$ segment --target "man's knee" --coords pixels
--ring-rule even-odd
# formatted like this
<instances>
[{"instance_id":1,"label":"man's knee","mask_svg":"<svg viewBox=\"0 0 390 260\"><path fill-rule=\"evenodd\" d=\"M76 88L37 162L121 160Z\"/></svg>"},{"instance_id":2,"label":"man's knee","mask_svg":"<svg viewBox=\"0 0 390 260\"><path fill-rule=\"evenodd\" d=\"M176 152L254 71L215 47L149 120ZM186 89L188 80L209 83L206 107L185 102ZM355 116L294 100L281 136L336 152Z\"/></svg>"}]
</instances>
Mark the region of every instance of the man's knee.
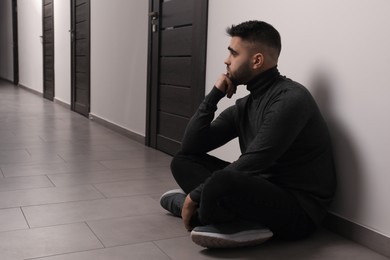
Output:
<instances>
[{"instance_id":1,"label":"man's knee","mask_svg":"<svg viewBox=\"0 0 390 260\"><path fill-rule=\"evenodd\" d=\"M185 155L179 152L173 158L170 165L170 168L173 175L174 176L183 172L183 169L189 160L189 158Z\"/></svg>"}]
</instances>

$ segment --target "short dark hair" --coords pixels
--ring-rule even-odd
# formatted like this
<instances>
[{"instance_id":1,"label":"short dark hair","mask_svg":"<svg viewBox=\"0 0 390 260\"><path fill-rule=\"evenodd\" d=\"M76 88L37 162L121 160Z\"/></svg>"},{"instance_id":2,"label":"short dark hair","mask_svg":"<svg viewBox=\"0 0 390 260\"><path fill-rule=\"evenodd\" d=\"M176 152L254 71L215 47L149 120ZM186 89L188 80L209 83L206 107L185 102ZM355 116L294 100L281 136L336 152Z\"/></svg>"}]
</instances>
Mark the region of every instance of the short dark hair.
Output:
<instances>
[{"instance_id":1,"label":"short dark hair","mask_svg":"<svg viewBox=\"0 0 390 260\"><path fill-rule=\"evenodd\" d=\"M233 25L225 30L232 37L239 37L246 41L252 42L256 43L257 42L265 45L276 50L279 56L281 49L281 38L279 32L271 25L267 23L262 21L258 21L254 20L255 21L248 21L237 25Z\"/></svg>"}]
</instances>

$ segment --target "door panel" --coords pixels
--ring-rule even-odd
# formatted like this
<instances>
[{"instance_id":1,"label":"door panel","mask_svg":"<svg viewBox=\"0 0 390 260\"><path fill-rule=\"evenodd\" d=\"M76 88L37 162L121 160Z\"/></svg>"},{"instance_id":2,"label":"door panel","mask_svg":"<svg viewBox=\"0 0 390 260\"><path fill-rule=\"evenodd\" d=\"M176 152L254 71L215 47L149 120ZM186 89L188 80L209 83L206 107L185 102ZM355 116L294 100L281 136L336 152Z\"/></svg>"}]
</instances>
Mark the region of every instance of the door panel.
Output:
<instances>
[{"instance_id":1,"label":"door panel","mask_svg":"<svg viewBox=\"0 0 390 260\"><path fill-rule=\"evenodd\" d=\"M42 2L43 22L42 20L43 32L42 40L43 42L43 95L46 99L53 100L54 98L54 29L53 4L53 0L46 0Z\"/></svg>"},{"instance_id":2,"label":"door panel","mask_svg":"<svg viewBox=\"0 0 390 260\"><path fill-rule=\"evenodd\" d=\"M166 2L162 1L161 13L163 14L163 18L161 22L161 27L164 29L170 27L175 27L185 25L193 25L193 12L195 8L200 6L194 6L194 0L174 0Z\"/></svg>"},{"instance_id":3,"label":"door panel","mask_svg":"<svg viewBox=\"0 0 390 260\"><path fill-rule=\"evenodd\" d=\"M185 27L172 30L165 30L161 32L161 56L190 56L192 51L191 47L192 37L192 27Z\"/></svg>"},{"instance_id":4,"label":"door panel","mask_svg":"<svg viewBox=\"0 0 390 260\"><path fill-rule=\"evenodd\" d=\"M166 85L160 85L159 106L159 111L166 111L167 113L176 114L185 117L190 117L192 113L192 109L190 105L186 100L190 100L191 96L190 89L185 87L172 86Z\"/></svg>"},{"instance_id":5,"label":"door panel","mask_svg":"<svg viewBox=\"0 0 390 260\"><path fill-rule=\"evenodd\" d=\"M72 59L72 104L71 106L73 110L85 116L89 117L90 107L90 0L72 0L71 4L72 16Z\"/></svg>"},{"instance_id":6,"label":"door panel","mask_svg":"<svg viewBox=\"0 0 390 260\"><path fill-rule=\"evenodd\" d=\"M192 61L191 57L162 57L160 65L160 84L176 85L185 86L191 86Z\"/></svg>"},{"instance_id":7,"label":"door panel","mask_svg":"<svg viewBox=\"0 0 390 260\"><path fill-rule=\"evenodd\" d=\"M150 12L156 18L151 20L148 75L148 105L147 144L153 147L170 154L175 154L180 148L182 138L187 124L204 96L206 49L207 15L208 0L172 0L168 1L158 0L150 0Z\"/></svg>"}]
</instances>

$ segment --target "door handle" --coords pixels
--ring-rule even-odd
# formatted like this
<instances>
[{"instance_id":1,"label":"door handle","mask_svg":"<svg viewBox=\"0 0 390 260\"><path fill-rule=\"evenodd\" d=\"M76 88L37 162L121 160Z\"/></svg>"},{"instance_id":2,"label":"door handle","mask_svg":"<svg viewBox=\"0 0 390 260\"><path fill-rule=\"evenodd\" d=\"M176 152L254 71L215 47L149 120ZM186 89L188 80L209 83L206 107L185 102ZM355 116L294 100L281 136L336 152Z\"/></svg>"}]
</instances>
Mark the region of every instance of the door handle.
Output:
<instances>
[{"instance_id":1,"label":"door handle","mask_svg":"<svg viewBox=\"0 0 390 260\"><path fill-rule=\"evenodd\" d=\"M152 20L154 20L158 19L158 12L149 12L149 18L150 16Z\"/></svg>"},{"instance_id":2,"label":"door handle","mask_svg":"<svg viewBox=\"0 0 390 260\"><path fill-rule=\"evenodd\" d=\"M157 22L158 16L158 12L149 12L149 16L151 19L152 31L153 33L157 32L158 20Z\"/></svg>"},{"instance_id":3,"label":"door handle","mask_svg":"<svg viewBox=\"0 0 390 260\"><path fill-rule=\"evenodd\" d=\"M74 39L74 30L71 29L67 31L70 33L71 37L71 41L75 40Z\"/></svg>"}]
</instances>

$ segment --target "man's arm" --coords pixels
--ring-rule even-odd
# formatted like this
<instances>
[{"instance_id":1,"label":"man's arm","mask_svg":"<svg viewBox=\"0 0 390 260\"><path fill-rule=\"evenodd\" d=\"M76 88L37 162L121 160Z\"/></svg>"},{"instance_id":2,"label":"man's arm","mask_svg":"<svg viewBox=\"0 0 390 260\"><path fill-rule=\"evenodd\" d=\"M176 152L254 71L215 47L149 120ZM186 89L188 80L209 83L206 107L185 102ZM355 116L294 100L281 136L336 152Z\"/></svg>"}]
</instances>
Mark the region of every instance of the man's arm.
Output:
<instances>
[{"instance_id":1,"label":"man's arm","mask_svg":"<svg viewBox=\"0 0 390 260\"><path fill-rule=\"evenodd\" d=\"M200 153L205 153L218 147L226 143L237 135L234 123L234 114L235 108L231 107L222 112L213 122L214 114L217 109L217 104L225 95L230 99L235 92L235 87L227 76L223 74L218 80L214 87L201 104L187 126L185 134L182 143L182 152L189 154ZM201 191L204 185L202 184L194 190L186 197L181 214L185 228L190 231L193 228L190 223L192 217L195 213L199 204Z\"/></svg>"},{"instance_id":2,"label":"man's arm","mask_svg":"<svg viewBox=\"0 0 390 260\"><path fill-rule=\"evenodd\" d=\"M224 111L213 121L218 102L226 95L230 98L233 94L232 90L227 90L227 86L232 85L231 81L227 77L226 75L222 75L216 83L214 87L211 91L205 98L192 118L187 126L182 142L182 152L187 154L206 153L223 145L237 136L233 116L235 108L231 107Z\"/></svg>"}]
</instances>

